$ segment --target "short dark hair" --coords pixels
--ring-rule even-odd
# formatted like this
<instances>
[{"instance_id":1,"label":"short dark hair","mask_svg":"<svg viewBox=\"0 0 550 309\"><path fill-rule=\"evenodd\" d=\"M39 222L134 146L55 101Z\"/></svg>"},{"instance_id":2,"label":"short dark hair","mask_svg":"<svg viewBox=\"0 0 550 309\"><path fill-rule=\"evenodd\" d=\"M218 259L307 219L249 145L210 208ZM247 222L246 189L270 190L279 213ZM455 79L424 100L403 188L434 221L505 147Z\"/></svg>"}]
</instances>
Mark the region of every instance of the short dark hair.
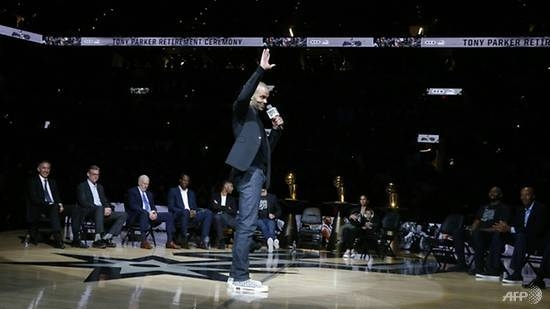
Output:
<instances>
[{"instance_id":1,"label":"short dark hair","mask_svg":"<svg viewBox=\"0 0 550 309\"><path fill-rule=\"evenodd\" d=\"M93 170L100 170L100 167L97 165L91 165L88 167L88 171Z\"/></svg>"}]
</instances>

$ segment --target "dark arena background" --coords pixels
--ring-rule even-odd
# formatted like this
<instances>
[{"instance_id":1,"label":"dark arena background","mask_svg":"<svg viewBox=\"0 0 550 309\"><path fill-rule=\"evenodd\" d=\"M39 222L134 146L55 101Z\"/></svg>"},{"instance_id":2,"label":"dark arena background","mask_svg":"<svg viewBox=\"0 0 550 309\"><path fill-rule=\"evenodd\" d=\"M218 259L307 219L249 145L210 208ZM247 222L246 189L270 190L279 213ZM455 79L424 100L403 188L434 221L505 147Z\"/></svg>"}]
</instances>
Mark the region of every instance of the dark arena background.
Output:
<instances>
[{"instance_id":1,"label":"dark arena background","mask_svg":"<svg viewBox=\"0 0 550 309\"><path fill-rule=\"evenodd\" d=\"M81 308L82 301L92 308L107 304L137 308L217 307L296 308L318 307L461 308L462 301L475 308L518 305L501 298L511 291L528 291L521 287L507 288L498 283L476 283L471 275L449 271L434 256L421 263L432 246L422 243L416 252L397 245L392 262L385 255L346 261L337 245L323 249L295 247L300 227L299 211L289 199L288 173L295 173L298 201L320 209L330 220L335 244L340 240L340 225L347 221L336 201L341 197L333 181L340 175L345 189L343 205L357 206L361 195L366 194L376 214L399 211L402 226L420 226L428 237L439 237L426 227L437 227L452 213L464 215L464 226L470 226L492 186L502 187L504 201L516 214L521 211L520 188L533 186L538 202L549 203L550 163L548 114L550 75L550 25L544 4L527 0L510 0L472 5L443 1L341 1L328 5L307 1L160 1L148 3L19 0L0 3L0 235L1 269L10 279L0 280L2 308ZM280 236L291 230L292 236L284 240L276 262L269 260L265 246L257 249L251 266L261 269L253 276L270 285L269 297L233 297L224 291L229 269L210 271L211 264L201 262L194 274L165 266L190 261L231 261L230 250L169 250L159 245L152 252L126 245L119 238L117 249L54 248L44 243L25 247L20 241L26 230L26 181L41 160L50 160L64 205L76 204L76 185L85 180L88 165L101 166L101 182L111 202L125 204L127 189L137 184L138 175L148 174L157 205L166 205L169 188L176 186L181 172L188 173L200 207L208 208L210 198L231 171L224 161L234 141L231 126L232 103L257 65L264 47L269 47L274 68L265 74L264 82L275 87L269 99L285 119L283 136L273 153L271 191L280 199L285 225ZM96 290L103 280L119 297L82 299L83 291ZM53 281L66 288L76 285L82 292L68 291L66 301L55 301L66 294L51 287ZM127 270L141 263L143 269L159 262L161 271ZM402 227L394 245L405 243L407 231ZM182 297L175 301L173 286L183 287ZM407 282L392 283L393 277L405 274ZM116 271L106 271L102 263L115 263ZM475 297L481 288L488 290L486 298ZM92 259L93 252L102 252L102 261ZM28 288L34 274L44 276ZM7 303L15 295L24 295L14 304ZM526 283L536 275L531 271L524 275ZM398 289L407 295L392 300ZM137 285L148 297L136 296ZM328 272L345 273L337 280ZM157 242L167 235L159 228ZM542 303L548 303L549 296L544 289ZM62 266L71 271L66 279ZM397 191L388 193L390 182ZM502 257L507 268L511 258ZM195 288L205 282L205 291ZM290 226L287 218L298 219Z\"/></svg>"}]
</instances>

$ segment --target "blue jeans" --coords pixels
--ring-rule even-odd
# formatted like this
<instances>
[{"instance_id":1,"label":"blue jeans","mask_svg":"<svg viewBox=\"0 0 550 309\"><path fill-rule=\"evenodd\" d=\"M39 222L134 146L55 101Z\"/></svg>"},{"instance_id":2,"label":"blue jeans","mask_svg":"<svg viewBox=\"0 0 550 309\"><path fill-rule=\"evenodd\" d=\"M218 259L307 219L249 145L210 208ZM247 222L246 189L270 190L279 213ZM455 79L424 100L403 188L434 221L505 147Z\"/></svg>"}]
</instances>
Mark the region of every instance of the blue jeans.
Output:
<instances>
[{"instance_id":1,"label":"blue jeans","mask_svg":"<svg viewBox=\"0 0 550 309\"><path fill-rule=\"evenodd\" d=\"M257 223L258 227L262 232L263 235L266 240L269 238L275 239L275 220L274 220L267 218L259 219L258 219Z\"/></svg>"},{"instance_id":2,"label":"blue jeans","mask_svg":"<svg viewBox=\"0 0 550 309\"><path fill-rule=\"evenodd\" d=\"M233 262L232 263L230 275L236 281L243 281L249 279L249 253L251 240L257 227L258 209L260 198L261 190L266 179L263 170L256 167L250 167L237 182L237 188L239 192L239 211L236 218L236 230L234 236L234 241L232 255Z\"/></svg>"}]
</instances>

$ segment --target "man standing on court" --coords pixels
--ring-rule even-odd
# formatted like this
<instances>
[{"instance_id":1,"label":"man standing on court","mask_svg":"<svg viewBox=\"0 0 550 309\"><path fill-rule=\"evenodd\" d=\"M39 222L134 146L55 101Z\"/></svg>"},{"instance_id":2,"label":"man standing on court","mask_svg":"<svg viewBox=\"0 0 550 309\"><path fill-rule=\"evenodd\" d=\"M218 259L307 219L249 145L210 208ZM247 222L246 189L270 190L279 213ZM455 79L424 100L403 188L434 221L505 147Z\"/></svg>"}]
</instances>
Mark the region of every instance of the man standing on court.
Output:
<instances>
[{"instance_id":1,"label":"man standing on court","mask_svg":"<svg viewBox=\"0 0 550 309\"><path fill-rule=\"evenodd\" d=\"M253 234L257 227L258 206L262 187L269 187L271 163L271 152L280 136L284 120L278 115L271 118L272 130L268 137L265 131L260 112L266 109L267 100L269 96L271 88L264 83L260 81L266 71L272 69L276 64L269 64L270 54L269 48L263 49L259 66L245 84L233 105L233 111L232 124L235 141L225 162L232 167L232 174L239 193L239 212L237 216L236 231L234 236L233 257L229 285L236 290L245 290L257 292L264 292L269 289L259 281L250 279L249 270L249 249Z\"/></svg>"}]
</instances>

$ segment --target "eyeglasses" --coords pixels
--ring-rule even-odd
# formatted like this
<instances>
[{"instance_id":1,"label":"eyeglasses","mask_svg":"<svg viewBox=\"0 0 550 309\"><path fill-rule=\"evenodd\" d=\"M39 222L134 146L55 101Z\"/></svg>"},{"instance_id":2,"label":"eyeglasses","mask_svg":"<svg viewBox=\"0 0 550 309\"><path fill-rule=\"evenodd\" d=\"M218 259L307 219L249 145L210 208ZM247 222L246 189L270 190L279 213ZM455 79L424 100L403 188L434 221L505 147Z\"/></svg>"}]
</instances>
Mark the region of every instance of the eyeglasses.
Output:
<instances>
[{"instance_id":1,"label":"eyeglasses","mask_svg":"<svg viewBox=\"0 0 550 309\"><path fill-rule=\"evenodd\" d=\"M90 173L91 176L99 176L99 173Z\"/></svg>"}]
</instances>

